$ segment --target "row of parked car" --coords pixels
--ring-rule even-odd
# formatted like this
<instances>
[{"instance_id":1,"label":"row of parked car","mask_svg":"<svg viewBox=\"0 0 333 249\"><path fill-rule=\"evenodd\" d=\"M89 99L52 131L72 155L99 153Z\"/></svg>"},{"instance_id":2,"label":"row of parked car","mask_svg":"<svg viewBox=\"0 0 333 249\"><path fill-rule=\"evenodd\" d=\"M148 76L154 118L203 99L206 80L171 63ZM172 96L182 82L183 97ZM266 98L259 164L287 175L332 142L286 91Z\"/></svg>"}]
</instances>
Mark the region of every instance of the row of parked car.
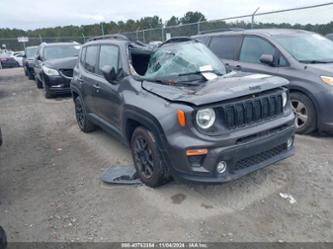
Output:
<instances>
[{"instance_id":1,"label":"row of parked car","mask_svg":"<svg viewBox=\"0 0 333 249\"><path fill-rule=\"evenodd\" d=\"M160 186L172 177L201 182L222 182L229 181L291 156L294 152L294 132L309 133L315 130L328 131L333 130L333 113L329 111L333 103L333 53L333 43L320 35L300 30L266 30L236 31L204 34L190 38L186 37L173 38L163 43L156 48L126 38L120 35L98 37L91 40L82 46L76 43L41 44L38 48L27 48L24 65L27 76L36 80L37 87L44 88L45 97L49 98L61 93L71 92L74 100L76 118L80 129L84 132L91 132L99 126L117 137L131 148L134 162L138 175L144 183L152 187Z\"/></svg>"},{"instance_id":2,"label":"row of parked car","mask_svg":"<svg viewBox=\"0 0 333 249\"><path fill-rule=\"evenodd\" d=\"M0 48L0 69L19 67L23 66L23 62L24 52L22 51L12 52L14 51L2 50Z\"/></svg>"}]
</instances>

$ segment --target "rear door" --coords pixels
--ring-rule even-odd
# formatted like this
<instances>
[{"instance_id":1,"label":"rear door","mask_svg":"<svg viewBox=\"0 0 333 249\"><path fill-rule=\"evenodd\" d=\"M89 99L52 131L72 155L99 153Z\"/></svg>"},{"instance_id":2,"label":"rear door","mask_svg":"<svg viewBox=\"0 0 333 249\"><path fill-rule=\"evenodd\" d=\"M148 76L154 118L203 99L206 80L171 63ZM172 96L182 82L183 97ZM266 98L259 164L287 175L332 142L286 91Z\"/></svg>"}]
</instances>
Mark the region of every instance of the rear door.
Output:
<instances>
[{"instance_id":1,"label":"rear door","mask_svg":"<svg viewBox=\"0 0 333 249\"><path fill-rule=\"evenodd\" d=\"M96 102L96 107L98 116L108 123L111 128L117 132L120 132L120 111L122 100L118 90L121 83L120 81L115 81L111 83L106 80L103 75L102 71L103 67L108 66L114 67L117 73L120 69L120 49L118 46L110 44L102 44L100 48L98 64L97 69L97 73L99 76L98 90Z\"/></svg>"},{"instance_id":2,"label":"rear door","mask_svg":"<svg viewBox=\"0 0 333 249\"><path fill-rule=\"evenodd\" d=\"M81 62L83 69L84 70L80 70L81 74L78 79L83 93L82 96L88 113L97 114L96 106L95 101L96 103L96 91L98 88L99 77L97 73L97 66L99 50L99 45L91 45L86 47L84 61Z\"/></svg>"}]
</instances>

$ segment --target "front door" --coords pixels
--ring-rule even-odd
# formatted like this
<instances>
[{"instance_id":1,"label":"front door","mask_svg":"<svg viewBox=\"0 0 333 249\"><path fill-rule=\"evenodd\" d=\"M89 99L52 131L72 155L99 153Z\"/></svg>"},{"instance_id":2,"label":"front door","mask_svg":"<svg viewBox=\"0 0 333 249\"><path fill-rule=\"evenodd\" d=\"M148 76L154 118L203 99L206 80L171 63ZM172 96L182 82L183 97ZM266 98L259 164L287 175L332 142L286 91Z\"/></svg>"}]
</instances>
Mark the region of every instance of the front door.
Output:
<instances>
[{"instance_id":1,"label":"front door","mask_svg":"<svg viewBox=\"0 0 333 249\"><path fill-rule=\"evenodd\" d=\"M120 67L119 52L119 48L120 47L108 44L103 45L103 43L100 48L98 67L99 82L98 83L98 90L96 102L97 115L105 121L115 130L118 132L120 131L120 122L121 124L120 115L120 110L122 102L121 96L118 91L121 83L120 81L116 80L112 82L109 82L104 78L102 70L105 66L112 66L118 74Z\"/></svg>"},{"instance_id":2,"label":"front door","mask_svg":"<svg viewBox=\"0 0 333 249\"><path fill-rule=\"evenodd\" d=\"M245 36L239 53L239 60L232 62L232 69L237 70L255 73L261 73L273 75L279 75L279 67L286 66L289 64L280 53L279 50L274 47L270 42L263 38L256 36ZM263 55L272 55L274 59L273 65L264 64L260 62L260 57Z\"/></svg>"}]
</instances>

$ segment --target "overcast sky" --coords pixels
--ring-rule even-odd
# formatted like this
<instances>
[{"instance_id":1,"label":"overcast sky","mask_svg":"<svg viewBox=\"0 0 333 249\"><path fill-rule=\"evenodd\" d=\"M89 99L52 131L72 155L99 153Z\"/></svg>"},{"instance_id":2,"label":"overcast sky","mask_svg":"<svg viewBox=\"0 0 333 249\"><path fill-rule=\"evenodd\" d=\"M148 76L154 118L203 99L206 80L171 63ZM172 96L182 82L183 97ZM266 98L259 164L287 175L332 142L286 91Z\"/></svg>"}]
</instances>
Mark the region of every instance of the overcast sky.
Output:
<instances>
[{"instance_id":1,"label":"overcast sky","mask_svg":"<svg viewBox=\"0 0 333 249\"><path fill-rule=\"evenodd\" d=\"M259 6L261 12L327 2L329 0L304 0L300 1L280 0L173 0L72 0L8 0L0 0L0 27L28 29L70 25L93 24L93 23L115 21L131 19L138 19L145 16L157 15L166 20L173 15L181 17L187 11L200 11L209 19L218 19L226 17L248 14L252 12ZM258 21L302 23L325 23L333 21L333 6L318 8L314 10L299 11L291 13L278 14L257 18Z\"/></svg>"}]
</instances>

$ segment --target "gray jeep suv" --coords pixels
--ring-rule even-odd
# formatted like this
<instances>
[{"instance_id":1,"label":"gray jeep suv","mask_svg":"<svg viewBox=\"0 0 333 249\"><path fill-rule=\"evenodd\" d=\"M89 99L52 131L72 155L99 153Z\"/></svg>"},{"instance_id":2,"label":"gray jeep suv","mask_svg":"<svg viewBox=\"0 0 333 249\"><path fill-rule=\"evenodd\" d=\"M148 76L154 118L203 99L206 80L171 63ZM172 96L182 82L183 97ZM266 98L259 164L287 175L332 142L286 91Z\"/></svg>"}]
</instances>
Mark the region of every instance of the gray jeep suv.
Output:
<instances>
[{"instance_id":1,"label":"gray jeep suv","mask_svg":"<svg viewBox=\"0 0 333 249\"><path fill-rule=\"evenodd\" d=\"M218 183L232 180L291 156L293 154L294 120L295 116L291 108L287 87L289 82L282 78L265 75L242 73L226 73L224 65L205 45L188 38L174 38L164 43L155 51L139 43L130 41L124 37L120 35L94 39L82 46L78 63L75 67L71 86L78 125L83 132L91 132L98 126L113 134L130 147L137 172L142 181L149 186L156 187L167 181L171 176L192 181Z\"/></svg>"},{"instance_id":2,"label":"gray jeep suv","mask_svg":"<svg viewBox=\"0 0 333 249\"><path fill-rule=\"evenodd\" d=\"M296 114L296 124L297 132L307 134L315 130L333 132L333 126L333 42L322 36L308 31L288 29L259 29L255 30L236 31L204 34L193 37L205 43L219 58L221 58L229 70L236 70L280 76L290 81L290 94L293 108Z\"/></svg>"}]
</instances>

